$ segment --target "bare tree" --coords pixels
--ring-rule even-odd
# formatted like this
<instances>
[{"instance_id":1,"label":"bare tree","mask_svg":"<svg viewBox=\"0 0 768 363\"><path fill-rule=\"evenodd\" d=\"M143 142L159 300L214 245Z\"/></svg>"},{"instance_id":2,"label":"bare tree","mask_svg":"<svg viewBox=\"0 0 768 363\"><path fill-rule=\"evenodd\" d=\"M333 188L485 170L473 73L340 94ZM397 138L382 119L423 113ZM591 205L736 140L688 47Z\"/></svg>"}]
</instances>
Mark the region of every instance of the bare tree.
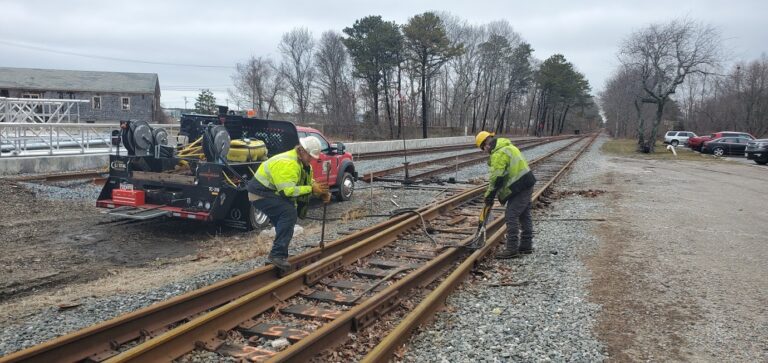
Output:
<instances>
[{"instance_id":1,"label":"bare tree","mask_svg":"<svg viewBox=\"0 0 768 363\"><path fill-rule=\"evenodd\" d=\"M270 113L277 108L277 98L282 91L284 87L281 75L276 68L272 60L268 58L253 56L245 62L236 64L235 73L231 76L235 88L228 90L229 95L236 105L242 108L248 108L256 111L256 117L269 118Z\"/></svg>"},{"instance_id":2,"label":"bare tree","mask_svg":"<svg viewBox=\"0 0 768 363\"><path fill-rule=\"evenodd\" d=\"M315 58L317 73L317 86L319 90L322 109L331 123L339 123L344 120L351 122L354 118L354 99L350 73L350 65L347 51L343 43L341 34L333 31L326 31L321 36Z\"/></svg>"},{"instance_id":3,"label":"bare tree","mask_svg":"<svg viewBox=\"0 0 768 363\"><path fill-rule=\"evenodd\" d=\"M284 34L278 48L283 56L283 60L280 66L280 72L285 78L290 88L289 97L293 102L298 111L298 122L305 122L310 102L312 86L315 74L313 59L314 43L312 35L307 28L296 28Z\"/></svg>"},{"instance_id":4,"label":"bare tree","mask_svg":"<svg viewBox=\"0 0 768 363\"><path fill-rule=\"evenodd\" d=\"M648 140L644 139L645 129L638 133L638 144L646 150L653 151L654 143L664 112L665 105L670 101L670 97L684 81L686 77L692 74L706 74L719 64L720 56L720 34L714 27L695 22L688 19L679 19L663 24L653 24L634 33L622 44L619 54L619 58L623 65L639 73L642 92L639 102L655 104L656 110Z\"/></svg>"}]
</instances>

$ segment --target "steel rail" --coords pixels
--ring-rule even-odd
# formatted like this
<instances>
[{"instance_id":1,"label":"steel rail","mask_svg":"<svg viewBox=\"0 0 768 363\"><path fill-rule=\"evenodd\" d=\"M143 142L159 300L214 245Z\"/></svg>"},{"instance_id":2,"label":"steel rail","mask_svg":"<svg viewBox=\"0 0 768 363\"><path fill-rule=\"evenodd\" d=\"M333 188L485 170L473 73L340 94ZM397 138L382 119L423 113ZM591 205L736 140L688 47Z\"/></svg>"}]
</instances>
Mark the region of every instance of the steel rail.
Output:
<instances>
[{"instance_id":1,"label":"steel rail","mask_svg":"<svg viewBox=\"0 0 768 363\"><path fill-rule=\"evenodd\" d=\"M356 261L393 242L405 230L413 227L417 217L412 217L405 221L401 222L355 244L311 264L295 272L231 302L166 333L120 354L107 361L110 362L170 361L202 345L207 349L214 350L224 342L218 335L220 331L228 331L242 322L273 308L277 304L299 293L310 283ZM436 207L424 212L426 219L430 219L447 209L451 209L479 195L485 190L486 186L478 186L442 202ZM554 153L569 147L568 145L553 152Z\"/></svg>"},{"instance_id":2,"label":"steel rail","mask_svg":"<svg viewBox=\"0 0 768 363\"><path fill-rule=\"evenodd\" d=\"M49 182L54 181L58 181L97 178L102 178L108 171L98 170L86 170L82 171L48 174L28 175L2 178L4 180L17 182L40 181Z\"/></svg>"},{"instance_id":3,"label":"steel rail","mask_svg":"<svg viewBox=\"0 0 768 363\"><path fill-rule=\"evenodd\" d=\"M231 301L243 295L243 291L251 291L277 279L273 266L268 265L246 273L138 310L63 336L33 347L0 358L0 362L37 361L42 362L60 361L67 362L88 359L99 361L116 354L115 350L119 345L141 338L149 338L163 332L169 325L187 320L188 318ZM323 252L316 248L290 258L290 262L299 268L332 254L369 237L379 231L406 220L414 223L414 218L401 215L346 236L328 244ZM458 194L454 199L462 197Z\"/></svg>"},{"instance_id":4,"label":"steel rail","mask_svg":"<svg viewBox=\"0 0 768 363\"><path fill-rule=\"evenodd\" d=\"M218 336L220 331L228 331L245 321L272 308L279 302L297 294L305 288L306 284L316 281L342 267L349 265L397 239L398 235L415 226L421 219L417 216L412 216L404 220L352 245L308 265L276 281L270 283L233 301L166 333L126 351L108 360L109 363L120 362L141 362L170 361L192 350L201 344L205 344L211 350L224 342ZM422 213L425 219L431 219L445 210L454 208L464 202L480 195L483 191L483 187L476 187L444 201Z\"/></svg>"},{"instance_id":5,"label":"steel rail","mask_svg":"<svg viewBox=\"0 0 768 363\"><path fill-rule=\"evenodd\" d=\"M142 337L151 337L162 332L169 325L233 300L243 295L243 291L250 291L279 279L273 265L266 265L245 273L184 294L170 299L68 334L0 358L0 363L13 362L70 362L88 359L100 361L117 353L113 350L120 345ZM341 250L402 221L415 219L406 215L399 215L326 244L325 249L313 248L303 253L289 258L289 262L298 269L319 259ZM427 210L424 206L420 211Z\"/></svg>"},{"instance_id":6,"label":"steel rail","mask_svg":"<svg viewBox=\"0 0 768 363\"><path fill-rule=\"evenodd\" d=\"M414 170L436 164L455 162L457 157L461 159L458 164L461 167L487 159L488 155L482 151L478 151L423 161L422 162L412 163L408 166L409 170ZM404 171L406 166L397 166L364 174L360 179L366 182L370 182L382 177L388 175ZM425 178L437 174L452 170L457 164L452 164L444 167L415 174L410 176L410 179L414 179ZM534 139L522 140L518 144L521 151L545 144L549 142L553 142L552 138L546 139ZM557 138L555 141L561 140L563 138Z\"/></svg>"},{"instance_id":7,"label":"steel rail","mask_svg":"<svg viewBox=\"0 0 768 363\"><path fill-rule=\"evenodd\" d=\"M417 305L409 314L404 317L398 325L367 354L361 362L368 363L389 361L398 347L403 344L413 331L420 325L426 321L442 307L449 294L458 287L461 282L466 278L472 269L498 242L488 243L482 248L473 253L455 270ZM597 134L595 134L589 142L551 179L540 189L535 192L532 197L532 202L536 202L545 192L571 168L573 164L595 141ZM496 234L501 235L507 231L504 225Z\"/></svg>"},{"instance_id":8,"label":"steel rail","mask_svg":"<svg viewBox=\"0 0 768 363\"><path fill-rule=\"evenodd\" d=\"M308 361L319 352L335 345L346 338L348 334L362 329L367 321L375 317L382 315L399 303L401 296L418 286L424 287L436 279L449 266L465 254L463 249L456 247L449 247L440 256L426 264L416 271L409 274L368 300L352 308L337 318L273 356L267 361L272 362L301 362ZM492 237L481 250L471 254L475 256L482 256L498 242L504 234L505 226L503 215L500 215L489 224L487 233ZM558 173L554 176L542 187L537 190L536 199L556 181L585 148L581 148L570 161L563 166ZM568 148L581 140L581 138L537 160L537 164ZM470 243L474 237L471 236L461 242L461 246ZM465 261L459 266L474 266L474 261L470 262ZM455 284L449 280L448 284Z\"/></svg>"}]
</instances>

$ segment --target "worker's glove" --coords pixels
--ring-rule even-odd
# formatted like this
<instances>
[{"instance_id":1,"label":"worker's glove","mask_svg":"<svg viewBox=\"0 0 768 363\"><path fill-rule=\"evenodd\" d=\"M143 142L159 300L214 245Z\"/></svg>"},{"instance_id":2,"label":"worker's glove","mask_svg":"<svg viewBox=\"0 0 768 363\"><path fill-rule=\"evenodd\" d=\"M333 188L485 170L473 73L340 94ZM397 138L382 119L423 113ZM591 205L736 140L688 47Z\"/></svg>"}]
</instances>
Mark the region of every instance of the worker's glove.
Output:
<instances>
[{"instance_id":1,"label":"worker's glove","mask_svg":"<svg viewBox=\"0 0 768 363\"><path fill-rule=\"evenodd\" d=\"M322 198L323 203L327 204L330 203L331 199L331 195L330 192L327 191L321 195L321 200Z\"/></svg>"},{"instance_id":2,"label":"worker's glove","mask_svg":"<svg viewBox=\"0 0 768 363\"><path fill-rule=\"evenodd\" d=\"M327 184L317 182L312 184L312 193L315 195L321 196L322 195L329 192L329 188Z\"/></svg>"},{"instance_id":3,"label":"worker's glove","mask_svg":"<svg viewBox=\"0 0 768 363\"><path fill-rule=\"evenodd\" d=\"M480 218L479 219L480 225L484 225L488 217L493 206L493 201L492 199L490 203L486 202L481 212Z\"/></svg>"}]
</instances>

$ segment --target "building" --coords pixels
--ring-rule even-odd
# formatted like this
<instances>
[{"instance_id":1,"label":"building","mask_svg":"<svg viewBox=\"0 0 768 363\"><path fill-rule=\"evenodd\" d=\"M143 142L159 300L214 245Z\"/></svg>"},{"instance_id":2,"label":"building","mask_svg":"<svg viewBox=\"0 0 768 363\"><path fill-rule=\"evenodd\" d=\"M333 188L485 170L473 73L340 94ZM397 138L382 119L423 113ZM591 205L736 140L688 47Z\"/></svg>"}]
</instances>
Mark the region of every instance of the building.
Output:
<instances>
[{"instance_id":1,"label":"building","mask_svg":"<svg viewBox=\"0 0 768 363\"><path fill-rule=\"evenodd\" d=\"M83 104L78 111L81 121L103 123L124 120L143 120L153 123L162 122L163 114L160 107L160 91L158 75L154 73L138 73L82 71L0 67L0 97L52 99L72 99L89 100L90 104Z\"/></svg>"}]
</instances>

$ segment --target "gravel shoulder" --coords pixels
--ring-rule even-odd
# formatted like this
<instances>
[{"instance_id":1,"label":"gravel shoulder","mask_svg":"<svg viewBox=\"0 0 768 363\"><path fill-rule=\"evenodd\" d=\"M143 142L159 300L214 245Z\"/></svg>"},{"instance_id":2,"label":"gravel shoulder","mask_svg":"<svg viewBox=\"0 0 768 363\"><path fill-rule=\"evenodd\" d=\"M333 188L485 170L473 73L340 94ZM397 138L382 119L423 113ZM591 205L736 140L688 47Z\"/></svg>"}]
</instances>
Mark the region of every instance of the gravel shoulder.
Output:
<instances>
[{"instance_id":1,"label":"gravel shoulder","mask_svg":"<svg viewBox=\"0 0 768 363\"><path fill-rule=\"evenodd\" d=\"M594 276L590 288L592 301L603 306L597 331L613 359L619 361L651 360L658 361L768 361L768 248L765 243L768 232L768 213L765 208L765 187L768 177L765 167L744 164L644 160L629 158L607 157L594 181L610 192L599 213L609 220L594 230L601 240L599 252L586 261ZM585 186L593 181L583 180Z\"/></svg>"}]
</instances>

